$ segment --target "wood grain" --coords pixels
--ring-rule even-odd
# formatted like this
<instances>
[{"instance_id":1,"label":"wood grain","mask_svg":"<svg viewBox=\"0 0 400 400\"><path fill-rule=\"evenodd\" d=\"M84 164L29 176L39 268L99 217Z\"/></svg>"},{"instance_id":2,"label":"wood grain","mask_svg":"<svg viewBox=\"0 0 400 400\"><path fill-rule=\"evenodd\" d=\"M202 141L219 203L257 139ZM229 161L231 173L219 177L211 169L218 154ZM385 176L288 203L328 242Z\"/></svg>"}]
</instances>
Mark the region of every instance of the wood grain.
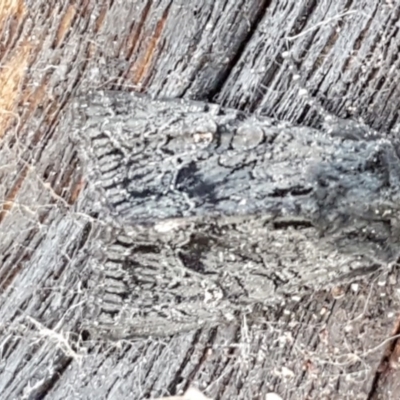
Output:
<instances>
[{"instance_id":1,"label":"wood grain","mask_svg":"<svg viewBox=\"0 0 400 400\"><path fill-rule=\"evenodd\" d=\"M90 89L131 89L159 97L184 97L188 99L211 100L221 105L317 127L324 121L301 93L302 85L330 111L344 118L362 119L384 135L398 123L399 101L398 21L400 9L397 4L366 0L354 3L322 1L203 1L192 3L177 1L59 1L7 1L0 9L1 53L1 102L0 198L2 203L0 272L2 292L0 300L1 332L0 390L5 398L144 398L183 393L189 386L196 385L209 397L217 399L260 399L273 390L284 398L368 398L384 380L374 379L388 338L395 334L398 304L396 271L390 273L382 287L371 279L356 290L350 286L341 299L335 299L328 293L309 293L308 298L261 314L261 321L189 333L169 339L146 340L118 345L94 342L82 328L82 313L91 290L91 271L86 262L85 247L95 233L99 208L86 194L75 146L69 139L69 131L57 129L72 96ZM300 80L295 80L289 62L282 54L291 51L301 74Z\"/></svg>"}]
</instances>

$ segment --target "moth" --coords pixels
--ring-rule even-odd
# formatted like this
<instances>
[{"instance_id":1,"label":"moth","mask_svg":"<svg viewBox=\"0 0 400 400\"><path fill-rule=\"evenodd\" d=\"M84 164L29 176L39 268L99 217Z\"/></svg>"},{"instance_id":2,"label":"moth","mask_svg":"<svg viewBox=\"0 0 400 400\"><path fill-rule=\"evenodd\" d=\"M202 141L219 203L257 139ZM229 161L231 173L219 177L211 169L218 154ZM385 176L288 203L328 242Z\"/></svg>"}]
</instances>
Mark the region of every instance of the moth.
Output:
<instances>
[{"instance_id":1,"label":"moth","mask_svg":"<svg viewBox=\"0 0 400 400\"><path fill-rule=\"evenodd\" d=\"M75 100L72 112L72 129L90 190L100 198L105 218L109 219L112 229L99 234L103 256L95 258L99 279L96 289L96 328L115 338L169 334L233 319L239 313L252 311L255 306L273 304L295 293L321 288L371 272L383 265L396 260L398 252L400 179L398 149L394 140L377 136L352 134L352 125L344 123L338 129L316 130L203 102L174 99L153 99L147 96L124 91L93 91Z\"/></svg>"}]
</instances>

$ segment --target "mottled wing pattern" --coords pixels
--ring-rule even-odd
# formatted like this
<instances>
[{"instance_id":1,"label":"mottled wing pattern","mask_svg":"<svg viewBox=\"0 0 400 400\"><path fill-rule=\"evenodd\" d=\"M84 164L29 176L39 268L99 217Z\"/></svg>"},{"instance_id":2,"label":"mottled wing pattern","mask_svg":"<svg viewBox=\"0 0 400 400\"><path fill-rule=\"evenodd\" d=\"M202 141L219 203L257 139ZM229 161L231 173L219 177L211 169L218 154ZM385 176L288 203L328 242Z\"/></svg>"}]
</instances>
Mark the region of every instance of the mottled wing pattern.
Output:
<instances>
[{"instance_id":1,"label":"mottled wing pattern","mask_svg":"<svg viewBox=\"0 0 400 400\"><path fill-rule=\"evenodd\" d=\"M395 259L396 253L398 179L397 154L389 140L353 140L267 118L245 115L241 112L206 103L180 100L156 100L135 93L98 91L80 98L75 104L74 138L78 141L81 155L89 185L98 193L113 222L113 235L103 236L103 256L96 260L96 269L101 272L97 293L100 325L107 328L116 337L172 333L232 318L239 312L248 311L256 304L273 303L306 287L323 287L344 277L361 275L375 268L378 260L385 262Z\"/></svg>"}]
</instances>

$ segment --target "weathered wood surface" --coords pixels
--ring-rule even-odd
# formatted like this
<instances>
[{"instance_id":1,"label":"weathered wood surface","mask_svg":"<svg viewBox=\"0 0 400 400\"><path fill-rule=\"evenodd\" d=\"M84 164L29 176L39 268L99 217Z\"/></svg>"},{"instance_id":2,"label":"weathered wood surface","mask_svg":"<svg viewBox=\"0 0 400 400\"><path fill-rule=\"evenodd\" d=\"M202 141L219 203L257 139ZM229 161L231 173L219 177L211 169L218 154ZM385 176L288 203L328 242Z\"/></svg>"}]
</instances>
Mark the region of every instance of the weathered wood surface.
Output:
<instances>
[{"instance_id":1,"label":"weathered wood surface","mask_svg":"<svg viewBox=\"0 0 400 400\"><path fill-rule=\"evenodd\" d=\"M75 93L93 89L129 89L160 97L182 97L212 101L231 107L320 128L322 120L301 94L303 84L328 110L341 117L362 119L384 134L397 124L399 104L398 18L400 9L397 5L369 0L355 3L337 2L223 1L181 2L153 1L111 2L104 1L54 2L36 1L6 1L0 8L0 27L2 34L0 83L2 137L0 162L2 210L1 215L1 336L0 391L5 399L66 398L146 398L182 392L193 384L215 399L262 399L272 391L284 398L398 398L395 385L383 387L395 364L388 362L396 346L388 338L398 333L397 310L399 303L397 270L383 267L373 277L342 289L337 287L326 293L312 291L301 300L295 296L269 309L257 311L236 323L179 335L171 338L113 342L95 339L82 327L93 322L82 318L91 302L93 278L86 251L99 222L97 203L89 196L76 149L66 129L59 130L59 121ZM302 84L297 82L283 53L289 50L298 62Z\"/></svg>"}]
</instances>

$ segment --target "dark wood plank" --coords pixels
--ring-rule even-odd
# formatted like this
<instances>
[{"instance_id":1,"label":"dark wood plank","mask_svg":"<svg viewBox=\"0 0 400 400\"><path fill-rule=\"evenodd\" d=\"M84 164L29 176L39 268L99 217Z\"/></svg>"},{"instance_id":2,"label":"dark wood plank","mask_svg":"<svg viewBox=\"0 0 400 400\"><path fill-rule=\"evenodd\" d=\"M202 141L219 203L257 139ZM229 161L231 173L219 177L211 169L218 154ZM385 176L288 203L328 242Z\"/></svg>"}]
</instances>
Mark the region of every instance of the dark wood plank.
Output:
<instances>
[{"instance_id":1,"label":"dark wood plank","mask_svg":"<svg viewBox=\"0 0 400 400\"><path fill-rule=\"evenodd\" d=\"M284 6L279 2L271 2L238 61L233 67L220 92L216 97L218 101L230 106L254 110L279 118L315 124L315 110L309 110L306 104L307 100L300 92L305 88L295 82L301 82L327 109L343 118L363 119L377 130L387 131L398 122L398 88L397 47L392 45L398 40L398 30L394 27L399 15L399 8L389 5L367 0L351 4L341 1L330 4L324 1L298 2L289 2ZM288 51L296 61L298 71L290 72L290 62L282 56ZM292 76L300 74L297 79Z\"/></svg>"},{"instance_id":2,"label":"dark wood plank","mask_svg":"<svg viewBox=\"0 0 400 400\"><path fill-rule=\"evenodd\" d=\"M84 307L92 289L87 287L91 268L86 263L85 245L91 237L97 209L83 191L84 186L75 149L66 132L56 128L74 91L84 92L89 88L132 89L159 96L213 99L222 104L316 126L320 123L315 113L310 111L283 53L289 50L299 62L300 74L309 92L340 117L362 117L373 127L385 132L396 124L399 108L397 47L399 6L370 0L349 4L345 2L217 1L187 2L149 1L116 2L104 1L51 2L35 0L10 2L0 9L2 40L0 83L2 140L0 164L1 232L1 334L0 391L5 398L143 398L181 392L193 383L213 398L265 398L266 393L276 392L283 398L367 398L388 337L395 331L397 309L396 274L388 276L389 284L367 283L356 291L350 288L342 299L334 301L329 293L310 293L308 301L293 301L259 315L260 320L181 335L170 339L148 339L133 343L93 343L81 327ZM87 215L75 211L86 209Z\"/></svg>"}]
</instances>

